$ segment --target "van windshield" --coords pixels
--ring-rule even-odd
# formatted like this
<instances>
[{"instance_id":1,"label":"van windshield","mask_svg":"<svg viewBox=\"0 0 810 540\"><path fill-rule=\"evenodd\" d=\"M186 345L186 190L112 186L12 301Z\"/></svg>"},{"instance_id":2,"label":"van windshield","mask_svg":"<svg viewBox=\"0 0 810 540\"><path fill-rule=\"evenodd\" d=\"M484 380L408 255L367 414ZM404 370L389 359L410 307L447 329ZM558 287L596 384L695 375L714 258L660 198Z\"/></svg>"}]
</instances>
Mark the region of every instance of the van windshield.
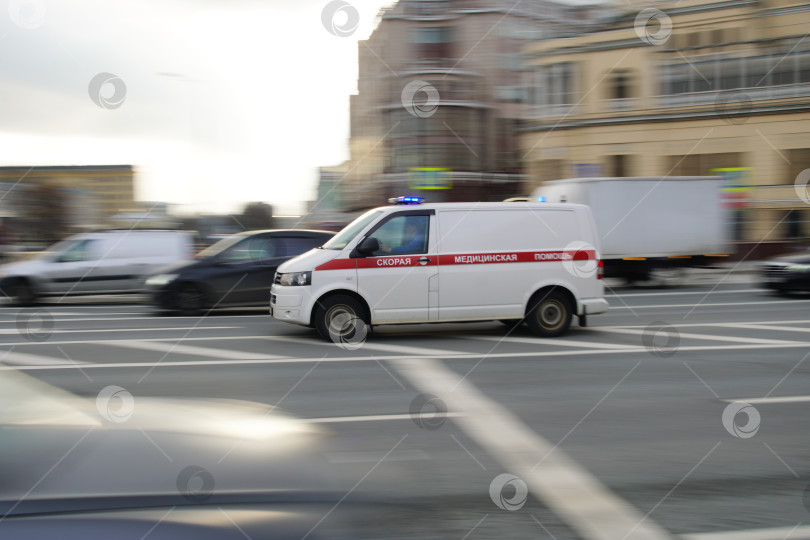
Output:
<instances>
[{"instance_id":1,"label":"van windshield","mask_svg":"<svg viewBox=\"0 0 810 540\"><path fill-rule=\"evenodd\" d=\"M345 248L352 239L353 239L374 220L382 213L383 209L374 209L362 215L348 225L322 246L323 249L337 250L341 250Z\"/></svg>"}]
</instances>

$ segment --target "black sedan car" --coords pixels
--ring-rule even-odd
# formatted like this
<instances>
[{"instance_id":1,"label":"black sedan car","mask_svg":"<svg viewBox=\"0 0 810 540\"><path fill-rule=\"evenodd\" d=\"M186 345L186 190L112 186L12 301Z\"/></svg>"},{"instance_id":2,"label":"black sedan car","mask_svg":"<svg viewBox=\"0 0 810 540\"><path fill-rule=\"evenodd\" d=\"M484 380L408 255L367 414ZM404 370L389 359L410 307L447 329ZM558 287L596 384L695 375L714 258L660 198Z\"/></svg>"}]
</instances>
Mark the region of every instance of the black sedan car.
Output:
<instances>
[{"instance_id":1,"label":"black sedan car","mask_svg":"<svg viewBox=\"0 0 810 540\"><path fill-rule=\"evenodd\" d=\"M233 306L254 306L267 305L274 274L278 266L289 259L324 244L334 233L327 231L291 229L277 230L251 231L235 234L223 239L202 251L191 261L167 267L146 280L146 286L152 303L161 310L192 315L215 308Z\"/></svg>"},{"instance_id":2,"label":"black sedan car","mask_svg":"<svg viewBox=\"0 0 810 540\"><path fill-rule=\"evenodd\" d=\"M785 293L804 291L810 291L810 250L779 256L763 262L760 266L761 279L763 286L773 290Z\"/></svg>"}]
</instances>

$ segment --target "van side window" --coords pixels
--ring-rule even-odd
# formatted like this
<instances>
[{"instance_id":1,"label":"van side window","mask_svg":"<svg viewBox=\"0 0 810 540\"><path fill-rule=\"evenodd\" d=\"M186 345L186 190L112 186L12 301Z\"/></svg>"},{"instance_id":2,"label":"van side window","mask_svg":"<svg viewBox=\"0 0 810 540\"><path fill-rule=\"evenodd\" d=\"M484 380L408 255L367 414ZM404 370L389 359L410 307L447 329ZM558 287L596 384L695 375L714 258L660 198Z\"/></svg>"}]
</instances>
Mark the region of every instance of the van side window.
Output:
<instances>
[{"instance_id":1,"label":"van side window","mask_svg":"<svg viewBox=\"0 0 810 540\"><path fill-rule=\"evenodd\" d=\"M57 258L57 262L79 262L91 260L91 253L89 248L92 242L90 239L77 242L62 252Z\"/></svg>"},{"instance_id":2,"label":"van side window","mask_svg":"<svg viewBox=\"0 0 810 540\"><path fill-rule=\"evenodd\" d=\"M423 254L427 253L428 241L429 215L405 215L392 218L375 231L370 237L377 238L381 249L373 254L377 255Z\"/></svg>"}]
</instances>

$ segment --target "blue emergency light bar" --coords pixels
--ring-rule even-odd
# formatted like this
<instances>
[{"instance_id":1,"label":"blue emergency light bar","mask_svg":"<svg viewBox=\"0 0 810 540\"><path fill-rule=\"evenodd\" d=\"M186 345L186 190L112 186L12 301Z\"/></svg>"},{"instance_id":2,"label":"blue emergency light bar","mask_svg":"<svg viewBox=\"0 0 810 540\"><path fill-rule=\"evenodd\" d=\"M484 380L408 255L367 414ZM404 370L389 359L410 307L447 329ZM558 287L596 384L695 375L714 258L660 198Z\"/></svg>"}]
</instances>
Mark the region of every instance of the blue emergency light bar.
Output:
<instances>
[{"instance_id":1,"label":"blue emergency light bar","mask_svg":"<svg viewBox=\"0 0 810 540\"><path fill-rule=\"evenodd\" d=\"M391 198L388 200L389 204L401 205L405 205L420 204L425 200L421 197L409 196L399 196L401 197Z\"/></svg>"},{"instance_id":2,"label":"blue emergency light bar","mask_svg":"<svg viewBox=\"0 0 810 540\"><path fill-rule=\"evenodd\" d=\"M538 202L547 202L547 198L543 196L538 196L537 199Z\"/></svg>"}]
</instances>

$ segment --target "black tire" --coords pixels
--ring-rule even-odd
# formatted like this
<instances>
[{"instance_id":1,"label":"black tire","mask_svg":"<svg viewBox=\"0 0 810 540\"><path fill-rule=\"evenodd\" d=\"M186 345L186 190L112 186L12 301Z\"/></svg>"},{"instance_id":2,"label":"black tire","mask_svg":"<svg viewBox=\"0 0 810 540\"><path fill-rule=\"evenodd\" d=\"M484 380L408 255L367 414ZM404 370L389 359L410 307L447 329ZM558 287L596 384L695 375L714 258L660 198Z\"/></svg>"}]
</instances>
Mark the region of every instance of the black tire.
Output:
<instances>
[{"instance_id":1,"label":"black tire","mask_svg":"<svg viewBox=\"0 0 810 540\"><path fill-rule=\"evenodd\" d=\"M14 305L22 307L31 306L35 305L37 302L37 295L30 283L24 279L20 279L11 287L8 293Z\"/></svg>"},{"instance_id":2,"label":"black tire","mask_svg":"<svg viewBox=\"0 0 810 540\"><path fill-rule=\"evenodd\" d=\"M359 333L367 331L369 323L365 308L357 299L345 295L337 295L328 298L318 304L314 322L319 335L324 339L335 343L344 342L350 342L357 337L362 338ZM361 323L366 326L361 327Z\"/></svg>"},{"instance_id":3,"label":"black tire","mask_svg":"<svg viewBox=\"0 0 810 540\"><path fill-rule=\"evenodd\" d=\"M206 300L204 291L200 286L193 283L187 283L181 285L177 292L177 304L179 312L184 315L191 316L199 315L206 306Z\"/></svg>"},{"instance_id":4,"label":"black tire","mask_svg":"<svg viewBox=\"0 0 810 540\"><path fill-rule=\"evenodd\" d=\"M573 314L571 303L568 297L561 292L553 290L535 296L532 300L526 319L528 326L535 335L542 337L555 337L564 334L570 326Z\"/></svg>"}]
</instances>

